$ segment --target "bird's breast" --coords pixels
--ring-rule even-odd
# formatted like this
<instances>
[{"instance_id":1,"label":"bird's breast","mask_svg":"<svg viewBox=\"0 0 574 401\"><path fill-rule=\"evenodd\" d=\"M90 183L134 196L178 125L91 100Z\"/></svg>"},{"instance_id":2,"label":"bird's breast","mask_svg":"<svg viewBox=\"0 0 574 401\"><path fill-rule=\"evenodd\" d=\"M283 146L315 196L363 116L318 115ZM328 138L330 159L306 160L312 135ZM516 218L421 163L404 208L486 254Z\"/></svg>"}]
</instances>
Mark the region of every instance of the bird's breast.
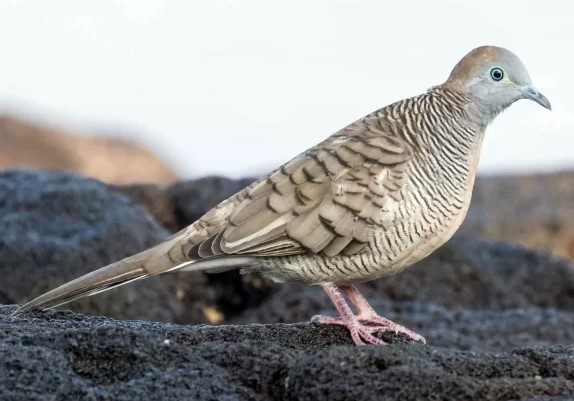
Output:
<instances>
[{"instance_id":1,"label":"bird's breast","mask_svg":"<svg viewBox=\"0 0 574 401\"><path fill-rule=\"evenodd\" d=\"M463 222L470 204L475 175L475 158L468 158L464 165L456 166L456 170L451 166L436 166L426 171L413 167L410 179L403 192L402 201L389 200L382 211L386 219L395 222L389 227L380 227L374 230L371 245L372 251L378 256L373 274L374 278L395 273L423 259L450 239Z\"/></svg>"}]
</instances>

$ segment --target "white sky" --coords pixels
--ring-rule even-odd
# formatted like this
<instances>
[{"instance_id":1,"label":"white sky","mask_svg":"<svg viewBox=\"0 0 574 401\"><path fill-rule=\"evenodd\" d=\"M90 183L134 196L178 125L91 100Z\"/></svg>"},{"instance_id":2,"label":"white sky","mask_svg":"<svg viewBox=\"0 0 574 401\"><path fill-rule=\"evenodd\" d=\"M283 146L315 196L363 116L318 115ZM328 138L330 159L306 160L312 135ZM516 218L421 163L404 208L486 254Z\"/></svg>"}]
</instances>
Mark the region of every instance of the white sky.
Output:
<instances>
[{"instance_id":1,"label":"white sky","mask_svg":"<svg viewBox=\"0 0 574 401\"><path fill-rule=\"evenodd\" d=\"M233 0L49 0L0 0L0 109L64 126L105 133L120 133L148 145L186 178L215 172L234 176L261 173L283 162L361 116L401 98L417 94L445 80L455 63L472 48L488 43L509 48L525 61L536 86L551 100L554 109L551 113L531 102L519 101L489 128L480 164L483 172L526 171L574 167L574 75L574 3L570 1L478 0L469 1Z\"/></svg>"}]
</instances>

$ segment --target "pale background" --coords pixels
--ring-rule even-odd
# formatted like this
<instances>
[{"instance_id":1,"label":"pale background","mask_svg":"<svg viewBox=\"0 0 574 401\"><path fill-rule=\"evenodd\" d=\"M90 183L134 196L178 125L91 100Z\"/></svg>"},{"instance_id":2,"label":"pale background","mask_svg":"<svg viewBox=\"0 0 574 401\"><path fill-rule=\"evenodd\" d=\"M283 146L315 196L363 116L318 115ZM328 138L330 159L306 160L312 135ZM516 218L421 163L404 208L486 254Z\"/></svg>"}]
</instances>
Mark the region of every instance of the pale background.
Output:
<instances>
[{"instance_id":1,"label":"pale background","mask_svg":"<svg viewBox=\"0 0 574 401\"><path fill-rule=\"evenodd\" d=\"M68 0L0 0L0 110L58 126L132 138L150 147L186 178L212 173L236 176L261 173L283 162L361 116L401 98L417 94L444 81L457 60L474 47L487 43L507 47L519 55L528 67L535 84L553 103L552 113L531 102L521 101L501 116L489 129L481 162L482 173L544 171L574 167L574 75L574 14L572 1L509 1L487 0L458 1L244 0Z\"/></svg>"}]
</instances>

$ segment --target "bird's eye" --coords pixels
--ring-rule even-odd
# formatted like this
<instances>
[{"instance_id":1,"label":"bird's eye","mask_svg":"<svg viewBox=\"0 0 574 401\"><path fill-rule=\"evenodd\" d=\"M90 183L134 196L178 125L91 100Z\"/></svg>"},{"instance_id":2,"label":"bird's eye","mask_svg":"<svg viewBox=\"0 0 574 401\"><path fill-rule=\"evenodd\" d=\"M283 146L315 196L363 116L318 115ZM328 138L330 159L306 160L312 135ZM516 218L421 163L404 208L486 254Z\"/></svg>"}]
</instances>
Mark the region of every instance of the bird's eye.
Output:
<instances>
[{"instance_id":1,"label":"bird's eye","mask_svg":"<svg viewBox=\"0 0 574 401\"><path fill-rule=\"evenodd\" d=\"M504 71L500 68L499 67L495 67L490 70L490 74L491 78L495 81L499 81L503 79L504 75Z\"/></svg>"}]
</instances>

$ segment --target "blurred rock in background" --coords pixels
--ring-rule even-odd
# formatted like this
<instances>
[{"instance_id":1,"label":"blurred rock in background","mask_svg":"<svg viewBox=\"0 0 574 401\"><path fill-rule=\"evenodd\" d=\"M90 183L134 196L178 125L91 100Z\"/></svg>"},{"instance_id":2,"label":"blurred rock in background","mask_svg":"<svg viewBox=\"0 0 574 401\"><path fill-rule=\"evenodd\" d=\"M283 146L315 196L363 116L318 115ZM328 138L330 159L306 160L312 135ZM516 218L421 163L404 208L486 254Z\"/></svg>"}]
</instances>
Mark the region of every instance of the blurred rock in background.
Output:
<instances>
[{"instance_id":1,"label":"blurred rock in background","mask_svg":"<svg viewBox=\"0 0 574 401\"><path fill-rule=\"evenodd\" d=\"M137 182L144 183L167 184L175 182L178 178L175 172L150 151L135 143L124 140L85 135L33 124L12 116L0 115L0 170L12 167L27 167L67 171L96 178L107 183L118 184L125 184Z\"/></svg>"},{"instance_id":2,"label":"blurred rock in background","mask_svg":"<svg viewBox=\"0 0 574 401\"><path fill-rule=\"evenodd\" d=\"M528 175L512 175L485 177L478 177L474 189L472 202L467 216L460 231L484 237L488 239L519 243L529 247L545 251L554 255L574 259L574 171Z\"/></svg>"}]
</instances>

